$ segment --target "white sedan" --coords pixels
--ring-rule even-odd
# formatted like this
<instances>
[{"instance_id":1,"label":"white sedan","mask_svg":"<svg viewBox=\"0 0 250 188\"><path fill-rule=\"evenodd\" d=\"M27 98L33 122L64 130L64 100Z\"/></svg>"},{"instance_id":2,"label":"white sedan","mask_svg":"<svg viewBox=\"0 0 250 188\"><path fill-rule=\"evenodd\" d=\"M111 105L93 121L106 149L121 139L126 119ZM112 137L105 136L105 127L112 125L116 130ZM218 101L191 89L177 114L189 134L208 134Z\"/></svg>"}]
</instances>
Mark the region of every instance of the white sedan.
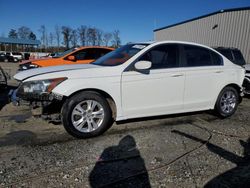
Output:
<instances>
[{"instance_id":1,"label":"white sedan","mask_svg":"<svg viewBox=\"0 0 250 188\"><path fill-rule=\"evenodd\" d=\"M59 117L68 133L78 138L85 138L99 135L106 131L115 121L144 117L207 110L215 110L218 115L225 118L231 116L236 110L238 105L241 101L242 89L242 85L245 73L243 68L234 64L216 51L209 47L193 43L173 41L162 41L164 42L141 43L128 44L102 57L92 64L84 65L80 65L58 66L46 68L40 68L21 72L15 75L14 78L22 82L16 92L19 102L28 101L35 107L42 106L42 116L48 118Z\"/></svg>"}]
</instances>

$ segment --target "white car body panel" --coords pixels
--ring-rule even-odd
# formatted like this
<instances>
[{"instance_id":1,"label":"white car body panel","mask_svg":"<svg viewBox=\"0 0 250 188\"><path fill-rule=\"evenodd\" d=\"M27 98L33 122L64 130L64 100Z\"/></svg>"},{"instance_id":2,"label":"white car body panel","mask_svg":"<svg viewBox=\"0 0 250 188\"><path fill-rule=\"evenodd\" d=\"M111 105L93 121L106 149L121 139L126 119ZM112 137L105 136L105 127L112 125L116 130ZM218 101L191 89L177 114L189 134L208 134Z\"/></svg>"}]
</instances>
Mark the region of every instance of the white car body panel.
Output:
<instances>
[{"instance_id":1,"label":"white car body panel","mask_svg":"<svg viewBox=\"0 0 250 188\"><path fill-rule=\"evenodd\" d=\"M78 64L74 65L69 65L57 66L53 66L45 67L37 69L30 69L27 71L22 71L15 75L14 78L17 80L24 80L31 77L39 75L43 75L44 74L57 72L62 71L76 70L81 69L97 68L99 66L88 64Z\"/></svg>"},{"instance_id":2,"label":"white car body panel","mask_svg":"<svg viewBox=\"0 0 250 188\"><path fill-rule=\"evenodd\" d=\"M129 72L124 72L122 75L122 105L124 112L124 116L129 117L140 117L143 113L145 116L152 115L152 111L156 115L165 114L169 112L178 111L183 108L183 98L185 75L181 68L174 68L172 69L159 69L151 70L149 74L144 74L137 72L133 71ZM160 83L155 85L155 82Z\"/></svg>"},{"instance_id":3,"label":"white car body panel","mask_svg":"<svg viewBox=\"0 0 250 188\"><path fill-rule=\"evenodd\" d=\"M213 109L217 98L221 90L228 84L235 84L241 87L244 77L244 69L232 63L221 55L224 62L224 66L175 68L150 70L149 74L141 73L137 71L125 71L126 68L145 52L149 49L160 44L176 43L181 44L190 44L207 48L218 54L218 52L209 47L193 43L173 41L164 41L150 44L123 64L116 66L106 67L91 65L71 65L66 67L62 66L58 66L46 68L40 68L24 71L15 75L16 79L25 82L29 81L63 77L69 78L54 88L52 92L68 97L77 92L83 90L93 89L105 92L111 96L116 104L117 114L116 121L133 118L186 112Z\"/></svg>"},{"instance_id":4,"label":"white car body panel","mask_svg":"<svg viewBox=\"0 0 250 188\"><path fill-rule=\"evenodd\" d=\"M219 73L216 73L217 71L219 72L220 66L216 66L214 67L193 67L187 68L186 73L185 86L184 99L185 103L184 107L186 110L197 109L205 108L210 109L215 95L219 96L218 95L218 89L222 90L217 87L222 84L223 80L217 78L222 76L223 72ZM215 83L218 82L218 84Z\"/></svg>"}]
</instances>

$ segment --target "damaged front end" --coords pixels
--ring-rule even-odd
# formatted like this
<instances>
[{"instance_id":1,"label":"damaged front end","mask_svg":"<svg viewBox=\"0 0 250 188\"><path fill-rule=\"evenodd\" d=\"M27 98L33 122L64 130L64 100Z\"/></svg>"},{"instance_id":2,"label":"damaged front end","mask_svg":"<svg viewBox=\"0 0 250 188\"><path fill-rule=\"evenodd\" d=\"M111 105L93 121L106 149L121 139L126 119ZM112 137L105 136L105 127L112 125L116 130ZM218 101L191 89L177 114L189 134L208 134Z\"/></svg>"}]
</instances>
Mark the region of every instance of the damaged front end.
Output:
<instances>
[{"instance_id":1,"label":"damaged front end","mask_svg":"<svg viewBox=\"0 0 250 188\"><path fill-rule=\"evenodd\" d=\"M55 122L61 121L60 120L60 112L63 102L63 96L59 94L52 92L53 89L62 82L68 78L63 77L65 78L59 78L43 80L38 80L32 81L22 82L17 89L10 92L9 94L10 98L14 105L30 105L32 110L32 114L35 116L43 117L41 118Z\"/></svg>"}]
</instances>

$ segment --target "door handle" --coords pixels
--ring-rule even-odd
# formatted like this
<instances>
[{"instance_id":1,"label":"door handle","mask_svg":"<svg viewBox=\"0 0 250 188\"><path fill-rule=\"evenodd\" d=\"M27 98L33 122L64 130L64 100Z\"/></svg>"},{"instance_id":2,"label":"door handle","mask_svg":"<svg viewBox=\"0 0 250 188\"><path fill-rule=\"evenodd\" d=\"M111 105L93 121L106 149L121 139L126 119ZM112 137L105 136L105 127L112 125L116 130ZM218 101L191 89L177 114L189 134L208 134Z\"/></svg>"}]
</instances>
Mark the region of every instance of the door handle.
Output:
<instances>
[{"instance_id":1,"label":"door handle","mask_svg":"<svg viewBox=\"0 0 250 188\"><path fill-rule=\"evenodd\" d=\"M185 75L183 74L175 74L171 75L171 77L180 77Z\"/></svg>"}]
</instances>

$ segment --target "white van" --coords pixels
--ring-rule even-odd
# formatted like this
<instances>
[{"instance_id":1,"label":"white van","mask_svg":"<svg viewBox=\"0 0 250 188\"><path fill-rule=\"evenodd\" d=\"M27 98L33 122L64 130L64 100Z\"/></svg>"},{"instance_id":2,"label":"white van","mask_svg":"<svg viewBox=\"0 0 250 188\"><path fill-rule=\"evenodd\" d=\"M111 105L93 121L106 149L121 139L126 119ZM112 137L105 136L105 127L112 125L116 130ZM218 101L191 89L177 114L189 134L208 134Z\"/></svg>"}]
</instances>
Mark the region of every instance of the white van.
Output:
<instances>
[{"instance_id":1,"label":"white van","mask_svg":"<svg viewBox=\"0 0 250 188\"><path fill-rule=\"evenodd\" d=\"M18 52L6 52L6 55L12 56L20 61L24 58L23 57L22 53Z\"/></svg>"}]
</instances>

